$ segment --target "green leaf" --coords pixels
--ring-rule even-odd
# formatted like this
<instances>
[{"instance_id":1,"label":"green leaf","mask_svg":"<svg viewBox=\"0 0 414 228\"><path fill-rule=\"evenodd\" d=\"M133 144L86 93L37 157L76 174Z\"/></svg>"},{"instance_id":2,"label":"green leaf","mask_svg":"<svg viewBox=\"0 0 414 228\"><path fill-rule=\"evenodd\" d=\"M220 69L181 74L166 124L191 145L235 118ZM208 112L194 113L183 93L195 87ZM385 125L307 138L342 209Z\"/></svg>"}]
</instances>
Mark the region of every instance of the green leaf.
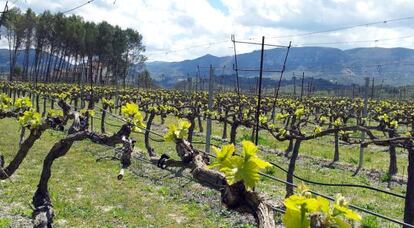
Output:
<instances>
[{"instance_id":1,"label":"green leaf","mask_svg":"<svg viewBox=\"0 0 414 228\"><path fill-rule=\"evenodd\" d=\"M257 150L258 150L256 145L253 142L245 140L243 142L242 140L242 145L243 149L242 154L241 156L243 157L250 158L252 156L256 156Z\"/></svg>"},{"instance_id":2,"label":"green leaf","mask_svg":"<svg viewBox=\"0 0 414 228\"><path fill-rule=\"evenodd\" d=\"M121 111L123 115L127 116L129 118L133 118L138 112L138 105L134 103L129 103L125 104L125 105L121 107Z\"/></svg>"},{"instance_id":3,"label":"green leaf","mask_svg":"<svg viewBox=\"0 0 414 228\"><path fill-rule=\"evenodd\" d=\"M301 214L300 210L296 210L289 208L288 207L282 219L283 222L286 227L287 228L307 228L310 226L310 222L307 220L303 220Z\"/></svg>"},{"instance_id":4,"label":"green leaf","mask_svg":"<svg viewBox=\"0 0 414 228\"><path fill-rule=\"evenodd\" d=\"M316 126L314 130L315 133L317 134L322 132L322 128L320 126Z\"/></svg>"},{"instance_id":5,"label":"green leaf","mask_svg":"<svg viewBox=\"0 0 414 228\"><path fill-rule=\"evenodd\" d=\"M335 224L339 226L339 228L351 228L351 225L347 223L342 219L338 217L336 217L332 220L334 220Z\"/></svg>"},{"instance_id":6,"label":"green leaf","mask_svg":"<svg viewBox=\"0 0 414 228\"><path fill-rule=\"evenodd\" d=\"M362 217L360 215L346 207L338 205L339 204L334 204L334 210L333 214L336 215L342 215L346 217L346 218L351 220L358 221L358 222L362 220Z\"/></svg>"},{"instance_id":7,"label":"green leaf","mask_svg":"<svg viewBox=\"0 0 414 228\"><path fill-rule=\"evenodd\" d=\"M15 102L15 106L20 109L29 108L33 107L32 106L32 102L31 104L30 98L26 97L22 98L17 98Z\"/></svg>"},{"instance_id":8,"label":"green leaf","mask_svg":"<svg viewBox=\"0 0 414 228\"><path fill-rule=\"evenodd\" d=\"M185 120L179 120L178 123L178 125L172 124L169 127L169 129L165 136L164 134L164 139L167 141L174 141L177 139L182 139L187 137L188 135L188 130L191 126L191 123Z\"/></svg>"},{"instance_id":9,"label":"green leaf","mask_svg":"<svg viewBox=\"0 0 414 228\"><path fill-rule=\"evenodd\" d=\"M40 113L36 112L32 110L28 110L23 113L23 116L20 116L18 119L18 123L23 127L29 127L30 129L34 129L40 126L42 122Z\"/></svg>"},{"instance_id":10,"label":"green leaf","mask_svg":"<svg viewBox=\"0 0 414 228\"><path fill-rule=\"evenodd\" d=\"M215 159L209 167L211 168L218 167L219 169L224 167L228 167L231 165L227 163L229 162L229 160L233 155L235 151L235 147L234 144L230 144L228 145L224 145L221 149L214 147L213 148L214 153L215 151L216 157Z\"/></svg>"},{"instance_id":11,"label":"green leaf","mask_svg":"<svg viewBox=\"0 0 414 228\"><path fill-rule=\"evenodd\" d=\"M47 117L52 118L62 118L64 115L62 110L54 109L50 109L49 111L48 109Z\"/></svg>"}]
</instances>

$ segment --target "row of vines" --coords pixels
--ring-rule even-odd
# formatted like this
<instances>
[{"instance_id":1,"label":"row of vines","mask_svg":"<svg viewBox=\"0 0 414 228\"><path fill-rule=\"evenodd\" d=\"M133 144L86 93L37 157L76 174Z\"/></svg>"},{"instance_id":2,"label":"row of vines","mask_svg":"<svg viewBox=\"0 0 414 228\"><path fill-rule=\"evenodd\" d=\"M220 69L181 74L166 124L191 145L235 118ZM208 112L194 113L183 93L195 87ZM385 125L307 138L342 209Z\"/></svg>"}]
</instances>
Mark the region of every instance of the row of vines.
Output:
<instances>
[{"instance_id":1,"label":"row of vines","mask_svg":"<svg viewBox=\"0 0 414 228\"><path fill-rule=\"evenodd\" d=\"M133 88L118 90L112 87L80 87L68 84L46 84L10 83L2 82L0 88L4 91L0 98L0 118L16 118L22 127L18 151L13 159L6 166L4 157L0 157L0 179L7 179L14 174L34 144L47 129L60 130L67 129L67 136L55 143L45 158L38 188L33 198L34 211L33 216L35 227L48 227L52 225L54 215L48 187L53 162L67 153L74 142L87 139L94 143L110 146L122 145L120 179L124 174L124 169L129 167L135 142L130 135L134 131L143 131L146 150L153 163L161 167L170 166L177 166L191 169L193 177L203 185L220 191L223 203L229 208L254 215L260 227L275 227L273 202L254 190L260 171L271 165L257 156L257 147L249 141L244 141L242 151L237 154L235 146L238 129L242 126L252 129L252 136L255 135L256 111L257 98L236 93L222 93L215 96L212 110L207 108L208 94L204 92L187 93L168 90L140 90ZM286 211L283 221L287 227L327 227L332 225L347 227L355 221L361 221L360 216L349 209L343 197L338 196L336 202L331 205L328 200L313 196L305 186L300 186L298 194L294 195L294 171L302 142L334 136L335 148L332 163L340 160L339 142L364 146L373 145L386 146L389 150L389 163L388 174L392 176L398 173L396 149L402 148L408 151L408 174L405 204L404 223L414 225L414 157L413 151L414 117L414 104L406 101L369 100L366 110L362 99L323 97L310 97L298 99L286 98L277 99L266 97L261 102L259 117L259 131L268 132L276 141L288 141L289 145L284 155L290 158L286 178L286 199L283 207ZM202 119L210 118L223 125L222 139L228 139L229 144L220 149L215 148L215 158L211 160L212 155L192 147L195 126L203 132ZM171 126L164 139L175 143L177 153L182 160L176 161L165 155L158 155L150 143L151 130L155 117L160 117L162 121L169 116L174 116L183 120L176 125ZM124 123L117 132L111 135L106 135L105 120L109 114L120 118ZM101 122L100 129L92 129L91 122L98 115ZM364 162L361 156L358 172Z\"/></svg>"}]
</instances>

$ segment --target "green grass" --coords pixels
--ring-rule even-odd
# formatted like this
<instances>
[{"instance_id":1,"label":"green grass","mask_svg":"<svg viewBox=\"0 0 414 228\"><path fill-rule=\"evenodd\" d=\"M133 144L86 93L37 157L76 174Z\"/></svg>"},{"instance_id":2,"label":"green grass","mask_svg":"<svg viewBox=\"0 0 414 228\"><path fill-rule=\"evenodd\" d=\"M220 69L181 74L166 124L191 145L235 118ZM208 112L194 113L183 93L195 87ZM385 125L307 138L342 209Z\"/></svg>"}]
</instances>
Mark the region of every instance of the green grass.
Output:
<instances>
[{"instance_id":1,"label":"green grass","mask_svg":"<svg viewBox=\"0 0 414 228\"><path fill-rule=\"evenodd\" d=\"M116 177L119 170L119 162L107 160L96 162L96 158L100 155L113 155L113 149L84 141L75 143L67 155L59 159L54 163L49 188L56 216L55 221L56 227L64 226L75 227L143 227L150 226L163 227L167 226L174 227L209 227L242 225L233 214L223 215L220 210L211 209L209 204L199 202L185 196L186 192L198 186L193 181L183 188L183 178L172 178L170 173L149 165L145 166L136 160L130 170L139 174L146 173L145 178L128 172L126 176L122 181L118 181ZM60 132L46 131L36 143L21 166L12 177L13 183L8 180L1 181L0 188L0 203L11 206L6 210L11 214L16 214L30 219L31 212L30 203L40 176L42 161L53 144L65 135ZM14 155L17 147L18 135L18 126L15 120L9 119L0 120L1 147L7 163ZM0 219L0 227L6 226L11 222L7 219ZM217 191L209 194L219 197Z\"/></svg>"},{"instance_id":2,"label":"green grass","mask_svg":"<svg viewBox=\"0 0 414 228\"><path fill-rule=\"evenodd\" d=\"M403 217L404 199L402 199L365 189L351 188L329 187L313 185L308 185L311 189L334 197L338 192L347 197L352 204L401 220ZM354 177L352 172L324 167L305 159L297 162L295 174L306 179L327 183L346 183L367 185L391 191L403 195L405 194L405 186L394 185L391 189L387 189L387 183L371 180L364 175L358 175ZM328 159L332 159L334 147L333 142L333 138L326 137L318 140L307 141L302 144L300 150L300 154ZM371 168L380 170L384 172L384 176L381 180L386 181L386 172L388 168L388 153L378 151L385 149L373 146L365 150L364 165L365 168ZM263 178L263 180L257 188L258 191L264 192L273 199L282 200L285 195L285 185L274 181ZM341 162L358 165L359 147L340 146L340 156ZM267 132L260 132L259 144L272 148L283 150L287 147L288 142L279 142L271 137ZM377 224L384 226L394 227L395 225L384 220L362 213L364 217L364 224L370 227L377 227ZM261 156L267 160L272 161L287 169L289 160L285 158L270 154L261 153ZM240 126L238 133L236 142L240 142L245 139L250 139L251 130ZM400 173L403 173L407 166L407 159L406 155L400 152L398 155L398 164ZM273 168L265 172L284 180L287 175L279 169ZM212 129L213 135L222 135L222 127L220 123L215 122ZM153 144L157 151L163 151L164 144ZM167 124L175 121L175 118L169 117L166 121ZM195 137L194 141L203 141L204 137ZM195 145L200 149L204 149L204 145ZM220 145L224 143L218 141L213 142ZM294 183L299 183L296 179Z\"/></svg>"},{"instance_id":3,"label":"green grass","mask_svg":"<svg viewBox=\"0 0 414 228\"><path fill-rule=\"evenodd\" d=\"M332 160L333 159L334 151L333 135L303 142L301 143L300 154ZM381 170L383 172L387 172L389 163L389 154L386 147L370 146L364 150L364 168ZM359 154L359 147L356 145L348 146L350 145L340 145L340 161L345 163L358 164ZM272 135L265 131L260 131L259 138L259 145L265 146L284 151L288 145L288 141L280 142L275 139ZM397 163L399 174L403 175L407 174L406 170L408 165L407 153L397 149ZM252 129L239 126L237 133L237 143L244 139L250 140ZM213 122L213 126L212 135L221 136L222 134L223 124L217 122ZM172 117L168 117L165 123L171 123L176 119ZM230 132L230 128L228 125L228 136ZM204 124L204 130L205 128L205 122ZM308 131L312 131L309 128Z\"/></svg>"},{"instance_id":4,"label":"green grass","mask_svg":"<svg viewBox=\"0 0 414 228\"><path fill-rule=\"evenodd\" d=\"M55 224L59 226L100 226L107 227L130 226L188 226L199 227L236 226L250 226L249 220L243 220L244 216L224 209L220 204L219 193L201 187L192 181L188 173L182 177L135 160L123 181L116 180L120 162L107 160L97 163L96 158L103 155L112 155L114 149L97 145L87 141L82 141L73 146L68 155L56 161L50 183L50 191L56 215ZM20 168L12 178L14 182L0 181L0 202L11 206L10 213L30 217L31 210L29 206L40 175L42 162L54 142L65 136L63 133L48 130L34 146ZM349 199L353 204L402 220L404 200L362 189L315 186L310 185L311 189L332 196L340 192ZM337 169L324 168L306 159L297 161L296 174L309 180L331 183L346 183L365 184L386 189L386 183L372 181L363 175L353 177L351 172ZM18 127L15 120L5 119L0 121L1 150L8 162L16 151L18 138ZM333 137L326 137L302 143L300 154L329 159L333 158ZM388 153L379 151L384 148L370 147L366 150L364 167L386 171L388 166ZM257 189L275 200L283 200L286 188L283 184L263 178ZM340 157L342 163L358 164L358 147L340 146ZM260 144L272 148L283 150L287 147L288 142L279 142L266 132L260 131ZM174 143L150 142L157 154L167 153L177 159ZM386 226L394 226L380 219L363 214L365 223L371 227ZM288 163L287 158L261 153L261 157L274 162L286 168ZM244 127L238 127L237 142L250 138L251 130ZM407 166L406 154L398 152L399 173L403 174ZM134 132L133 136L137 141L136 147L144 150L143 135ZM176 118L168 116L163 127L153 127L154 131L161 133L165 126L175 122ZM223 125L213 121L213 135L221 136ZM284 180L286 174L275 168L265 171ZM404 195L405 187L395 186L390 190ZM94 119L94 130L100 133L100 120ZM106 125L107 132L112 134L119 128ZM107 115L107 122L117 124L122 123ZM193 141L204 141L204 137L196 136ZM156 117L154 122L160 125L160 118ZM10 222L6 219L0 220L0 224ZM204 145L196 145L197 148L204 149ZM220 146L223 142L212 141ZM101 117L98 110L96 116Z\"/></svg>"}]
</instances>

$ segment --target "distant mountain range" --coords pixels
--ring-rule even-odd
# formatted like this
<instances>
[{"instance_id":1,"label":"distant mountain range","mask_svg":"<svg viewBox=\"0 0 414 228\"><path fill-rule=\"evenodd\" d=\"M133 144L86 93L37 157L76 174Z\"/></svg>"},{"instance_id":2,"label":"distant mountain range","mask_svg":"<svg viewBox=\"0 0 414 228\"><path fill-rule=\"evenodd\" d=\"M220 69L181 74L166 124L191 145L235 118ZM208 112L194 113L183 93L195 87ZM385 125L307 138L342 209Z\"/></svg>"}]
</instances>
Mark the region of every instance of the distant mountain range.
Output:
<instances>
[{"instance_id":1,"label":"distant mountain range","mask_svg":"<svg viewBox=\"0 0 414 228\"><path fill-rule=\"evenodd\" d=\"M374 77L377 84L382 83L389 85L401 85L414 84L414 50L403 48L359 48L347 50L342 50L333 48L319 47L295 47L290 50L286 66L285 78L290 79L295 75L300 78L303 72L305 72L305 77L310 77L324 79L334 83L345 84L362 83L364 77ZM170 83L186 79L188 76L193 77L197 75L197 66L202 66L200 74L205 76L208 75L208 69L203 68L212 65L220 68L215 70L215 75L234 75L235 71L233 70L234 56L229 56L219 57L207 54L199 58L177 62L149 62L145 65L153 77L159 80L168 81ZM286 53L286 49L275 48L266 50L264 60L264 68L268 70L281 70L284 57ZM238 55L237 58L239 68L248 69L259 69L260 51L255 51ZM259 73L251 72L240 72L238 74L242 77L257 77ZM264 77L279 79L279 73L266 73Z\"/></svg>"},{"instance_id":2,"label":"distant mountain range","mask_svg":"<svg viewBox=\"0 0 414 228\"><path fill-rule=\"evenodd\" d=\"M7 49L0 49L0 72L9 72L10 63L9 54L9 50ZM25 52L24 50L18 50L17 55L16 65L21 66L23 65ZM35 50L33 49L32 48L29 52L29 66L32 66L35 56ZM55 56L53 56L53 59L56 60L55 58L58 58ZM44 53L44 55L49 55L45 53Z\"/></svg>"},{"instance_id":3,"label":"distant mountain range","mask_svg":"<svg viewBox=\"0 0 414 228\"><path fill-rule=\"evenodd\" d=\"M348 85L354 83L362 84L364 77L374 77L377 85L382 82L386 85L414 85L414 49L398 48L360 48L344 50L322 47L293 47L290 51L287 61L284 79L291 80L293 76L300 77L304 71L307 78L323 79L333 84L337 83ZM176 62L166 62L158 61L146 63L146 67L149 71L154 79L160 82L161 85L170 87L178 82L185 80L189 77L195 77L197 74L197 66L200 66L200 73L201 77L206 77L209 73L207 67L211 65L215 67L215 76L229 76L229 79L234 77L235 71L233 70L234 56L227 56L219 57L208 54L195 59ZM286 53L286 49L275 48L266 50L264 57L264 68L267 70L280 70ZM259 69L260 51L254 51L249 53L239 54L237 57L239 68L248 69ZM9 51L6 49L0 49L0 72L7 72L9 69ZM258 72L247 72L239 71L240 77L252 78L258 76ZM265 73L264 77L275 80L279 80L279 73ZM17 62L18 66L23 63L23 51L19 51ZM34 59L34 50L30 50L30 56L29 60L31 64Z\"/></svg>"}]
</instances>

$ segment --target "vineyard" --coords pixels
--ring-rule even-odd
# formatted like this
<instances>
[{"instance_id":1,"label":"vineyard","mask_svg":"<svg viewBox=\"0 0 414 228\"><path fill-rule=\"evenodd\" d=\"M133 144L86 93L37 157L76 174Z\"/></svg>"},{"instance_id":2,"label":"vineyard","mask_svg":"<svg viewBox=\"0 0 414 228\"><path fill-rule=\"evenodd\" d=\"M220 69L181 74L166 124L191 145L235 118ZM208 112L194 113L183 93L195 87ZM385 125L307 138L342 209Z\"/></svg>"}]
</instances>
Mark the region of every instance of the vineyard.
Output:
<instances>
[{"instance_id":1,"label":"vineyard","mask_svg":"<svg viewBox=\"0 0 414 228\"><path fill-rule=\"evenodd\" d=\"M212 108L208 109L208 94L204 92L188 92L169 90L146 90L134 88L119 89L107 86L79 86L71 84L38 84L2 82L0 106L2 145L0 169L2 205L18 204L8 211L0 211L5 218L0 221L6 225L20 219L28 225L30 216L36 227L66 225L73 226L89 224L117 226L131 224L166 226L173 224L209 226L245 226L274 227L283 224L288 227L312 226L321 227L331 224L346 227L361 224L368 226L410 227L414 222L414 180L412 135L414 131L414 104L407 101L369 100L332 97L273 98L267 97L262 98L258 117L256 110L257 97L228 92L215 95ZM212 119L211 153L205 150L206 119ZM254 141L257 116L259 120L258 148L250 140ZM300 213L310 214L308 218L301 218ZM115 225L110 217L118 218Z\"/></svg>"}]
</instances>

